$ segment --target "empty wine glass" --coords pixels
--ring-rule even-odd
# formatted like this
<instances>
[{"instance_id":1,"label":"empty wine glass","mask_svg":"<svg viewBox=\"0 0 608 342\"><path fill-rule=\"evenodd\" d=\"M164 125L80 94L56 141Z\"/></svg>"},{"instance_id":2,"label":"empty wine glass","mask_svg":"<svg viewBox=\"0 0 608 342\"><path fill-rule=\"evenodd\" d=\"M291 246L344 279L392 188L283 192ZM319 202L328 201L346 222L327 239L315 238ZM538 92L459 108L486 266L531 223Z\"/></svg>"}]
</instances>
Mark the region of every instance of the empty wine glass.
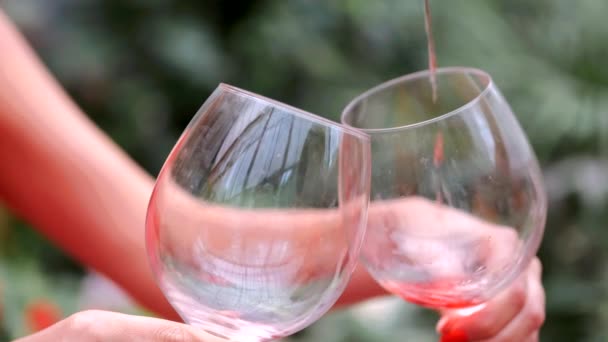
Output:
<instances>
[{"instance_id":1,"label":"empty wine glass","mask_svg":"<svg viewBox=\"0 0 608 342\"><path fill-rule=\"evenodd\" d=\"M437 71L437 99L434 101L428 71L418 72L381 84L353 100L343 112L342 121L367 133L372 142L372 180L368 230L361 254L362 261L376 280L388 290L413 303L432 308L458 308L462 314L475 312L488 300L513 282L535 256L543 235L547 204L538 163L525 135L507 103L488 74L480 70L469 68L442 68Z\"/></svg>"},{"instance_id":2,"label":"empty wine glass","mask_svg":"<svg viewBox=\"0 0 608 342\"><path fill-rule=\"evenodd\" d=\"M232 341L266 341L289 335L311 324L329 309L342 293L356 264L365 228L370 184L370 147L368 137L361 132L222 83L200 109L179 140L161 170L148 209L146 240L149 257L159 285L169 301L186 322L216 336Z\"/></svg>"}]
</instances>

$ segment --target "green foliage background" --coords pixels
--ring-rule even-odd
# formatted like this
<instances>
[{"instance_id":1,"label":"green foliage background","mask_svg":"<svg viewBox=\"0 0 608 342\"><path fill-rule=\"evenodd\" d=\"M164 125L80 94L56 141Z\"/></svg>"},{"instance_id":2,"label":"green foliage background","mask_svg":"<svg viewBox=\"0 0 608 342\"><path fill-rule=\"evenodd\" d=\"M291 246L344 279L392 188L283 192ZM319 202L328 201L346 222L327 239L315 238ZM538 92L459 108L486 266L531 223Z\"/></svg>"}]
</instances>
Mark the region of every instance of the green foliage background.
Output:
<instances>
[{"instance_id":1,"label":"green foliage background","mask_svg":"<svg viewBox=\"0 0 608 342\"><path fill-rule=\"evenodd\" d=\"M219 82L229 83L334 119L351 97L381 81L425 68L426 57L422 1L392 0L367 1L361 0L260 0L256 1L84 0L6 0L0 3L30 40L49 68L90 116L151 173L156 173L187 122ZM439 65L460 65L480 67L491 73L516 112L544 167L551 205L545 240L540 254L544 264L548 314L542 341L608 341L608 229L608 66L608 26L606 22L608 2L595 0L436 0L432 2ZM22 334L21 309L31 296L45 296L61 303L66 313L75 308L71 293L83 271L6 212L0 221L0 236L5 330L12 336ZM292 339L300 341L433 341L433 315L399 302L390 301L386 305L375 303L332 315Z\"/></svg>"}]
</instances>

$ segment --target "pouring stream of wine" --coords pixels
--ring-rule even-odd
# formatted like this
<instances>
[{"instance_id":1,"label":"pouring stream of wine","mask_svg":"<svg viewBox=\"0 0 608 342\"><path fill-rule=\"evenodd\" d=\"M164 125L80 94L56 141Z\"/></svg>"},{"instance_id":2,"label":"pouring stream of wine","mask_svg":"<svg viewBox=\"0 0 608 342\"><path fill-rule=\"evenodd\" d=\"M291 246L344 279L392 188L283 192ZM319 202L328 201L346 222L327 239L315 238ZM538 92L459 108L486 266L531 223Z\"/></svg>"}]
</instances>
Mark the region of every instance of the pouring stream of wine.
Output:
<instances>
[{"instance_id":1,"label":"pouring stream of wine","mask_svg":"<svg viewBox=\"0 0 608 342\"><path fill-rule=\"evenodd\" d=\"M434 104L437 99L437 88L436 73L437 63L436 58L434 41L432 29L432 21L430 5L430 0L424 0L425 29L427 37L428 53L428 59L430 75L430 80L432 91L432 97Z\"/></svg>"},{"instance_id":2,"label":"pouring stream of wine","mask_svg":"<svg viewBox=\"0 0 608 342\"><path fill-rule=\"evenodd\" d=\"M432 98L434 104L438 98L436 74L437 64L434 41L432 29L432 22L430 4L430 0L424 0L425 29L427 37L428 50L429 76L432 92ZM446 187L440 173L440 169L443 163L445 157L444 142L444 138L442 132L438 132L435 139L433 158L435 170L438 182L438 187L436 197L436 201L441 205L445 200L450 207L452 202ZM483 303L469 308L463 308L455 311L462 316L468 316L483 309L487 304ZM449 336L442 336L441 342L455 341L453 342L466 340L466 335L463 333Z\"/></svg>"},{"instance_id":3,"label":"pouring stream of wine","mask_svg":"<svg viewBox=\"0 0 608 342\"><path fill-rule=\"evenodd\" d=\"M436 71L437 65L434 42L432 28L432 22L430 4L430 0L424 0L425 31L426 31L428 51L429 76L432 92L432 100L435 104L437 100L437 88ZM443 161L444 147L442 135L440 131L437 135L434 148L434 166L438 184L437 185L436 201L440 204L444 201L442 194L444 187L443 181L440 175L440 168Z\"/></svg>"}]
</instances>

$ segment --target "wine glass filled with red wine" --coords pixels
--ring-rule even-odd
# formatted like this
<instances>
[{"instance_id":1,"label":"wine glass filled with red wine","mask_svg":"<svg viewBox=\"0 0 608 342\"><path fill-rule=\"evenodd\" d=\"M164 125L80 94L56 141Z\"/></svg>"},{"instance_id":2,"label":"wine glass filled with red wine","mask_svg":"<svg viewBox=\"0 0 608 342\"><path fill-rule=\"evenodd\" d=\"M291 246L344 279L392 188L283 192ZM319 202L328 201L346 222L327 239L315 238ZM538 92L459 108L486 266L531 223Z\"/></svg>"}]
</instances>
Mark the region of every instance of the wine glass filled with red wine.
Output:
<instances>
[{"instance_id":1,"label":"wine glass filled with red wine","mask_svg":"<svg viewBox=\"0 0 608 342\"><path fill-rule=\"evenodd\" d=\"M512 110L488 74L474 68L441 68L436 71L436 96L434 96L429 71L414 73L382 84L366 92L352 101L342 113L343 123L362 130L370 136L372 147L372 182L367 234L361 253L362 261L376 280L388 290L413 303L436 309L467 309L461 312L472 312L509 285L522 273L537 252L543 235L547 205L540 169L534 153Z\"/></svg>"}]
</instances>

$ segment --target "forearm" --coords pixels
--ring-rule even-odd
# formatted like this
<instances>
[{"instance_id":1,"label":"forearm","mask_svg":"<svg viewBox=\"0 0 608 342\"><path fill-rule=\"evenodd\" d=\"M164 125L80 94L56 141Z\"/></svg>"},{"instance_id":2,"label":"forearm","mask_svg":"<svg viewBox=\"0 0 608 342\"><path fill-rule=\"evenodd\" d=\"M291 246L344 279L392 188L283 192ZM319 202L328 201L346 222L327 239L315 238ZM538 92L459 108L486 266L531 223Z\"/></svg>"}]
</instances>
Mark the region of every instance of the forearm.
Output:
<instances>
[{"instance_id":1,"label":"forearm","mask_svg":"<svg viewBox=\"0 0 608 342\"><path fill-rule=\"evenodd\" d=\"M80 111L49 74L0 10L0 49L2 53L0 60L0 119L0 199L55 243L81 262L107 275L128 291L145 306L168 317L177 318L156 286L146 260L144 241L144 222L147 203L154 181L92 123Z\"/></svg>"},{"instance_id":2,"label":"forearm","mask_svg":"<svg viewBox=\"0 0 608 342\"><path fill-rule=\"evenodd\" d=\"M298 265L293 282L310 281L311 278L332 276L336 268L336 262L342 261L342 252L349 247L350 240L346 234L348 230L344 225L349 223L344 221L344 213L336 209L262 209L248 210L216 205L200 200L172 180L163 177L156 190L156 200L152 203L151 212L154 213L151 219L160 227L164 227L162 249L173 257L192 267L200 267L201 260L198 256L198 247L204 246L206 252L215 257L230 262L244 261L241 252L231 247L243 240L247 241L247 246L263 246L269 250L274 250L278 246L291 246L282 256L275 256L266 261L270 264L283 263ZM377 296L387 295L385 291L377 284L362 265L358 265L347 288L334 307L338 308ZM380 208L370 209L370 213L391 216L395 216L384 211L394 210L404 211L396 202L385 209ZM220 278L224 272L215 270ZM378 218L369 218L372 222ZM201 244L192 244L196 240Z\"/></svg>"},{"instance_id":3,"label":"forearm","mask_svg":"<svg viewBox=\"0 0 608 342\"><path fill-rule=\"evenodd\" d=\"M145 306L167 317L177 318L156 286L146 260L144 241L144 224L146 207L154 181L89 120L67 96L0 11L0 47L3 53L0 63L0 158L3 162L0 172L0 199L55 243L81 262L105 274L123 287ZM350 304L385 293L360 266L336 307Z\"/></svg>"}]
</instances>

